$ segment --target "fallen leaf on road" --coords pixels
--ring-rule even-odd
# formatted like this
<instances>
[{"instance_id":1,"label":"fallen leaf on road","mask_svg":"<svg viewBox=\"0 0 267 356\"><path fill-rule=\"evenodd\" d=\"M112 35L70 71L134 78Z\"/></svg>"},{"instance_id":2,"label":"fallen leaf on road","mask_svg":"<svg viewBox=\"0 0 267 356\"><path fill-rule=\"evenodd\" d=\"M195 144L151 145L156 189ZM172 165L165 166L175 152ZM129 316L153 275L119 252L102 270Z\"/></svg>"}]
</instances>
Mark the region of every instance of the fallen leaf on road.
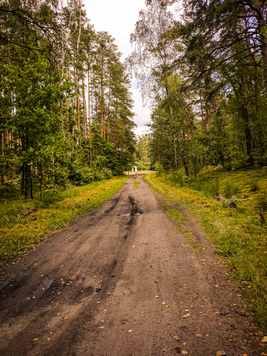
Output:
<instances>
[{"instance_id":1,"label":"fallen leaf on road","mask_svg":"<svg viewBox=\"0 0 267 356\"><path fill-rule=\"evenodd\" d=\"M261 341L261 342L266 343L267 343L267 336L264 336L262 340Z\"/></svg>"},{"instance_id":2,"label":"fallen leaf on road","mask_svg":"<svg viewBox=\"0 0 267 356\"><path fill-rule=\"evenodd\" d=\"M216 354L216 356L226 356L227 355L225 351L217 351Z\"/></svg>"},{"instance_id":3,"label":"fallen leaf on road","mask_svg":"<svg viewBox=\"0 0 267 356\"><path fill-rule=\"evenodd\" d=\"M133 330L129 330L128 333L131 333L132 331Z\"/></svg>"},{"instance_id":4,"label":"fallen leaf on road","mask_svg":"<svg viewBox=\"0 0 267 356\"><path fill-rule=\"evenodd\" d=\"M105 328L103 327L105 326L102 326L98 328L102 329Z\"/></svg>"},{"instance_id":5,"label":"fallen leaf on road","mask_svg":"<svg viewBox=\"0 0 267 356\"><path fill-rule=\"evenodd\" d=\"M164 305L167 303L163 302L161 303Z\"/></svg>"},{"instance_id":6,"label":"fallen leaf on road","mask_svg":"<svg viewBox=\"0 0 267 356\"><path fill-rule=\"evenodd\" d=\"M187 355L189 353L187 351L183 350L182 353L183 355Z\"/></svg>"},{"instance_id":7,"label":"fallen leaf on road","mask_svg":"<svg viewBox=\"0 0 267 356\"><path fill-rule=\"evenodd\" d=\"M185 318L190 317L190 313L186 314L182 317Z\"/></svg>"},{"instance_id":8,"label":"fallen leaf on road","mask_svg":"<svg viewBox=\"0 0 267 356\"><path fill-rule=\"evenodd\" d=\"M35 338L34 341L38 341L38 338Z\"/></svg>"},{"instance_id":9,"label":"fallen leaf on road","mask_svg":"<svg viewBox=\"0 0 267 356\"><path fill-rule=\"evenodd\" d=\"M202 337L202 335L200 334L196 334L197 337Z\"/></svg>"},{"instance_id":10,"label":"fallen leaf on road","mask_svg":"<svg viewBox=\"0 0 267 356\"><path fill-rule=\"evenodd\" d=\"M173 335L173 339L177 340L178 341L182 339L177 336Z\"/></svg>"},{"instance_id":11,"label":"fallen leaf on road","mask_svg":"<svg viewBox=\"0 0 267 356\"><path fill-rule=\"evenodd\" d=\"M47 341L50 341L51 339L52 338L47 338Z\"/></svg>"},{"instance_id":12,"label":"fallen leaf on road","mask_svg":"<svg viewBox=\"0 0 267 356\"><path fill-rule=\"evenodd\" d=\"M163 349L163 352L167 352L167 350L165 349Z\"/></svg>"}]
</instances>

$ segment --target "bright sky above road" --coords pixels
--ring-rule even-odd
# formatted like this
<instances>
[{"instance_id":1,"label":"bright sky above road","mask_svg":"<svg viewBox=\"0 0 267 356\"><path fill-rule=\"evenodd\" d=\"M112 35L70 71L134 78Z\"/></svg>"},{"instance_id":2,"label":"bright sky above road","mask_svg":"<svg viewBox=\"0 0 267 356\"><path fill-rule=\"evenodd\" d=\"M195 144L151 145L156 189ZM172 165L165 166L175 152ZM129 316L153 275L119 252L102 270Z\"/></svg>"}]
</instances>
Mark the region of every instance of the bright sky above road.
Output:
<instances>
[{"instance_id":1,"label":"bright sky above road","mask_svg":"<svg viewBox=\"0 0 267 356\"><path fill-rule=\"evenodd\" d=\"M87 14L87 16L91 21L96 31L107 31L111 36L115 38L115 42L118 46L120 51L123 55L122 60L130 54L131 50L130 39L130 35L134 30L136 21L138 20L139 12L142 8L145 8L145 0L83 0ZM146 133L148 129L145 125L150 121L150 112L148 108L143 108L140 94L133 82L133 98L135 102L134 111L136 115L134 119L139 128L134 132L139 135Z\"/></svg>"}]
</instances>

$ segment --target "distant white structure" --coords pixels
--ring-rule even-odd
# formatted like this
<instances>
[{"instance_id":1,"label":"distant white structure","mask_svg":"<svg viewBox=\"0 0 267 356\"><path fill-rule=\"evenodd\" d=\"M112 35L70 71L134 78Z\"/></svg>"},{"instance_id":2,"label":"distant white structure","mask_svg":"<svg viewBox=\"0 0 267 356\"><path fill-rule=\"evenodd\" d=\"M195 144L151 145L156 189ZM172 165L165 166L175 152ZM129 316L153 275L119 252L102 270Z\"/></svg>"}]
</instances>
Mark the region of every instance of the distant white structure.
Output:
<instances>
[{"instance_id":1,"label":"distant white structure","mask_svg":"<svg viewBox=\"0 0 267 356\"><path fill-rule=\"evenodd\" d=\"M132 170L133 172L137 172L137 166L133 165L135 166L132 166Z\"/></svg>"}]
</instances>

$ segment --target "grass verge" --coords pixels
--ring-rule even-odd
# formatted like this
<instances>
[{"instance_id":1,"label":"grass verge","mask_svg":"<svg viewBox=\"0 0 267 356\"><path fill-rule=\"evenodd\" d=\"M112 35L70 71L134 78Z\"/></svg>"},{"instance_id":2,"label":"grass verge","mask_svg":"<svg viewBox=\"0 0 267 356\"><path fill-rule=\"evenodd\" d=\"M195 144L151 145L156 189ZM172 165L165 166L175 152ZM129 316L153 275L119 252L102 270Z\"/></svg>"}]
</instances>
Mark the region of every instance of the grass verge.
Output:
<instances>
[{"instance_id":1,"label":"grass verge","mask_svg":"<svg viewBox=\"0 0 267 356\"><path fill-rule=\"evenodd\" d=\"M261 212L266 213L259 203L260 199L266 196L267 190L267 178L257 171L244 171L240 172L206 172L199 176L194 185L192 183L173 179L173 174L164 174L160 176L154 174L144 177L151 187L172 201L182 203L190 209L198 219L215 247L215 253L222 257L228 266L231 278L241 290L247 302L244 306L249 314L251 314L261 330L266 334L267 329L267 228L261 217ZM218 202L212 195L213 193L231 196L231 189L236 194L234 207L228 204L234 197ZM203 189L198 189L204 181Z\"/></svg>"},{"instance_id":2,"label":"grass verge","mask_svg":"<svg viewBox=\"0 0 267 356\"><path fill-rule=\"evenodd\" d=\"M134 188L137 190L140 184L138 181L135 181L134 184Z\"/></svg>"},{"instance_id":3,"label":"grass verge","mask_svg":"<svg viewBox=\"0 0 267 356\"><path fill-rule=\"evenodd\" d=\"M48 196L41 201L37 200L26 200L15 198L1 201L0 208L0 260L7 260L23 254L32 249L35 245L43 240L45 236L54 231L65 226L79 215L83 214L101 205L104 201L108 199L120 189L122 188L126 181L127 177L115 177L111 179L93 183L81 187L77 187Z\"/></svg>"}]
</instances>

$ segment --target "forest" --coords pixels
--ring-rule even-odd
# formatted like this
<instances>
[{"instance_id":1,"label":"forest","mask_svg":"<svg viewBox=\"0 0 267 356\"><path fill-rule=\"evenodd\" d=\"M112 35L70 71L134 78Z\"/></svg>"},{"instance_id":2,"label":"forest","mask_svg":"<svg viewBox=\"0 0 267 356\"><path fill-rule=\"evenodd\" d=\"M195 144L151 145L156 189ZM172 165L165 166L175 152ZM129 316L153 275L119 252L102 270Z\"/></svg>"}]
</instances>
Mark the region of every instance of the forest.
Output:
<instances>
[{"instance_id":1,"label":"forest","mask_svg":"<svg viewBox=\"0 0 267 356\"><path fill-rule=\"evenodd\" d=\"M259 167L266 165L267 137L266 133L267 45L266 31L267 16L266 1L248 0L199 0L170 1L146 0L146 9L140 11L134 32L131 36L132 52L123 64L120 59L120 53L112 37L106 32L96 32L86 14L82 0L60 1L2 0L0 5L1 29L0 81L1 85L0 108L0 164L1 184L17 184L25 198L32 198L35 190L42 197L45 191L59 187L66 188L69 184L80 185L120 174L136 161L140 167L166 170L183 168L186 176L195 175L205 166L215 166L231 169L244 166ZM140 138L137 147L135 142L130 80L131 75L137 78L144 104L151 108L150 134ZM168 11L175 2L179 8L178 12ZM145 152L139 151L145 142ZM147 162L141 162L144 154Z\"/></svg>"},{"instance_id":2,"label":"forest","mask_svg":"<svg viewBox=\"0 0 267 356\"><path fill-rule=\"evenodd\" d=\"M186 176L195 175L205 166L217 166L229 170L239 167L263 167L267 161L266 151L267 145L267 99L266 95L267 81L267 2L263 0L200 0L168 1L148 0L146 9L141 11L134 32L131 36L133 50L127 61L128 70L137 78L144 102L152 108L150 145L152 163L164 170L183 168ZM168 7L176 2L180 10L178 17Z\"/></svg>"},{"instance_id":3,"label":"forest","mask_svg":"<svg viewBox=\"0 0 267 356\"><path fill-rule=\"evenodd\" d=\"M33 198L34 193L42 198L44 194L59 187L65 188L71 185L81 185L121 174L131 161L135 143L131 93L130 82L120 58L120 54L113 38L106 32L96 32L88 19L81 0L62 1L46 0L0 0L0 43L1 47L0 62L0 167L1 183L4 189L18 187L25 198Z\"/></svg>"}]
</instances>

